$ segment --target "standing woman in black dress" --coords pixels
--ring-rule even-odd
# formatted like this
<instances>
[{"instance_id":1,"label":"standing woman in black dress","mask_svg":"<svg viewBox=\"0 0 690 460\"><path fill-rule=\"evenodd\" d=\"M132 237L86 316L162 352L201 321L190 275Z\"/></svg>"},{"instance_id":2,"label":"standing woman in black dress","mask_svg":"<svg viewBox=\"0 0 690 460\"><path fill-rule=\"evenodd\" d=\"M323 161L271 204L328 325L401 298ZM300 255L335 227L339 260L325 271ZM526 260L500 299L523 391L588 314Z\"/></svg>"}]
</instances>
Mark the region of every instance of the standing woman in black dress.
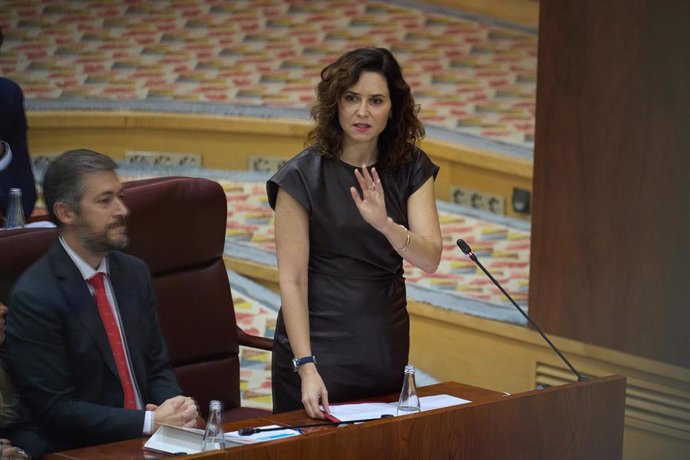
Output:
<instances>
[{"instance_id":1,"label":"standing woman in black dress","mask_svg":"<svg viewBox=\"0 0 690 460\"><path fill-rule=\"evenodd\" d=\"M282 306L277 321L272 362L274 413L304 408L310 417L323 418L319 403L328 411L328 402L343 402L400 391L409 351L409 328L402 259L432 274L439 264L442 242L434 194L434 179L439 169L417 145L424 133L411 92L393 55L384 48L362 48L347 53L323 69L312 114L316 125L307 138L311 145L283 166L267 183L268 200L275 213L275 233Z\"/></svg>"}]
</instances>

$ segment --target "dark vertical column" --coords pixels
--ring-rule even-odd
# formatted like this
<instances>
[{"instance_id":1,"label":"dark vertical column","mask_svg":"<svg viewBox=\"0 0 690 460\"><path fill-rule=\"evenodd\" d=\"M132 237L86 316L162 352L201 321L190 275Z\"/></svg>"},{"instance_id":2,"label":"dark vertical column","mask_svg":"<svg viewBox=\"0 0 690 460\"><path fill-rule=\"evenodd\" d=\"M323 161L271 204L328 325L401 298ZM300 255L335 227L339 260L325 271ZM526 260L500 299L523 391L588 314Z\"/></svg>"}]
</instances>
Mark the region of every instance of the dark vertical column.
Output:
<instances>
[{"instance_id":1,"label":"dark vertical column","mask_svg":"<svg viewBox=\"0 0 690 460\"><path fill-rule=\"evenodd\" d=\"M690 2L681 0L655 1L631 0L541 0L540 15L531 270L529 307L534 319L550 333L690 368Z\"/></svg>"}]
</instances>

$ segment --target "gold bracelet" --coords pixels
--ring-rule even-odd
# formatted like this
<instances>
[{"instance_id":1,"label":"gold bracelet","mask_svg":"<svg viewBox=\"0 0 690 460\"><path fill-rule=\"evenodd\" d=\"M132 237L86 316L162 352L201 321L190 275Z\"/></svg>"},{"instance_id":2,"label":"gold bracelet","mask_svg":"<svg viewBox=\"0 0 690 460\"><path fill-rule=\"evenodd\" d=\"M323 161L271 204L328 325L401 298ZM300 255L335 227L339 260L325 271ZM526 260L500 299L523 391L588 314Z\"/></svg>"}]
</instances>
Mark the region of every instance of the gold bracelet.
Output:
<instances>
[{"instance_id":1,"label":"gold bracelet","mask_svg":"<svg viewBox=\"0 0 690 460\"><path fill-rule=\"evenodd\" d=\"M393 248L397 251L402 252L406 250L409 245L410 241L410 232L404 225L400 224L399 225L406 233L406 241L403 247L399 248Z\"/></svg>"}]
</instances>

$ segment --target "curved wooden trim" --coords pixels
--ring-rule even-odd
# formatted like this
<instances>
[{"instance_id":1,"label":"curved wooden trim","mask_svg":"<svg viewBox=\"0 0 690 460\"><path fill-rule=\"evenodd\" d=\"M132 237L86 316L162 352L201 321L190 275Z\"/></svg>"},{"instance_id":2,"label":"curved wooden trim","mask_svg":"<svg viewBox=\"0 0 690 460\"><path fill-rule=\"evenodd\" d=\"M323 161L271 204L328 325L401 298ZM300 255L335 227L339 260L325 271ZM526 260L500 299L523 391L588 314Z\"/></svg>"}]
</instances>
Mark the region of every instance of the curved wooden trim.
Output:
<instances>
[{"instance_id":1,"label":"curved wooden trim","mask_svg":"<svg viewBox=\"0 0 690 460\"><path fill-rule=\"evenodd\" d=\"M122 111L34 111L27 114L30 127L33 131L55 129L78 128L99 129L141 129L174 130L178 132L208 132L266 136L285 136L304 139L311 126L311 121L280 118L265 118L241 117L220 115ZM516 158L431 138L423 139L422 146L433 159L463 164L532 181L532 162L526 159Z\"/></svg>"},{"instance_id":2,"label":"curved wooden trim","mask_svg":"<svg viewBox=\"0 0 690 460\"><path fill-rule=\"evenodd\" d=\"M259 118L187 113L144 112L134 111L35 111L27 113L29 124L33 129L78 128L144 128L167 129L201 132L207 131L250 134L293 135L300 136L305 135L311 125L309 121L277 118Z\"/></svg>"},{"instance_id":3,"label":"curved wooden trim","mask_svg":"<svg viewBox=\"0 0 690 460\"><path fill-rule=\"evenodd\" d=\"M425 3L442 7L452 8L462 12L467 12L527 26L534 27L538 27L539 11L539 2L536 0L426 0Z\"/></svg>"}]
</instances>

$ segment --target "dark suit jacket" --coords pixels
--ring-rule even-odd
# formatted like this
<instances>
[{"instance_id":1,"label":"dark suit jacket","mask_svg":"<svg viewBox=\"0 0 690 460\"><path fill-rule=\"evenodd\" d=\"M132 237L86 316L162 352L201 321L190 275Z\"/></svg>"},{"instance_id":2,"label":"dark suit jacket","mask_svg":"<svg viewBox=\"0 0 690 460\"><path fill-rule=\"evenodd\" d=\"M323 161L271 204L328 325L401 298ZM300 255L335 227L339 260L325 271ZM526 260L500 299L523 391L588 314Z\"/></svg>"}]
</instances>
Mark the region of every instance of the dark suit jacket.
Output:
<instances>
[{"instance_id":1,"label":"dark suit jacket","mask_svg":"<svg viewBox=\"0 0 690 460\"><path fill-rule=\"evenodd\" d=\"M29 268L18 280L9 298L6 334L7 356L19 396L51 442L50 450L61 450L142 436L144 411L123 409L124 397L109 343L94 300L78 269L59 242L56 242L45 255ZM144 261L114 250L108 257L111 280L119 308L133 369L144 403L160 404L167 399L182 393L167 359L167 350L158 325L150 276Z\"/></svg>"},{"instance_id":2,"label":"dark suit jacket","mask_svg":"<svg viewBox=\"0 0 690 460\"><path fill-rule=\"evenodd\" d=\"M46 439L37 427L24 420L20 420L8 426L0 427L0 438L9 439L12 445L21 448L33 459L38 459L47 453Z\"/></svg>"},{"instance_id":3,"label":"dark suit jacket","mask_svg":"<svg viewBox=\"0 0 690 460\"><path fill-rule=\"evenodd\" d=\"M31 422L28 412L20 401L14 401L12 396L13 390L10 382L6 380L3 384L8 385L0 389L3 393L3 399L6 403L8 399L12 400L12 418L3 425L0 425L0 438L9 439L12 445L22 448L34 459L38 459L45 453L47 448L45 439L36 425ZM4 367L4 355L0 359L0 366ZM0 347L0 354L4 353L4 347ZM4 377L8 379L8 375Z\"/></svg>"},{"instance_id":4,"label":"dark suit jacket","mask_svg":"<svg viewBox=\"0 0 690 460\"><path fill-rule=\"evenodd\" d=\"M27 145L27 124L24 109L24 98L20 87L13 81L0 77L0 139L8 143L12 150L12 161L8 168L0 172L0 213L6 214L10 188L21 188L25 216L28 218L33 210L36 199L36 193L35 182L30 158Z\"/></svg>"}]
</instances>

